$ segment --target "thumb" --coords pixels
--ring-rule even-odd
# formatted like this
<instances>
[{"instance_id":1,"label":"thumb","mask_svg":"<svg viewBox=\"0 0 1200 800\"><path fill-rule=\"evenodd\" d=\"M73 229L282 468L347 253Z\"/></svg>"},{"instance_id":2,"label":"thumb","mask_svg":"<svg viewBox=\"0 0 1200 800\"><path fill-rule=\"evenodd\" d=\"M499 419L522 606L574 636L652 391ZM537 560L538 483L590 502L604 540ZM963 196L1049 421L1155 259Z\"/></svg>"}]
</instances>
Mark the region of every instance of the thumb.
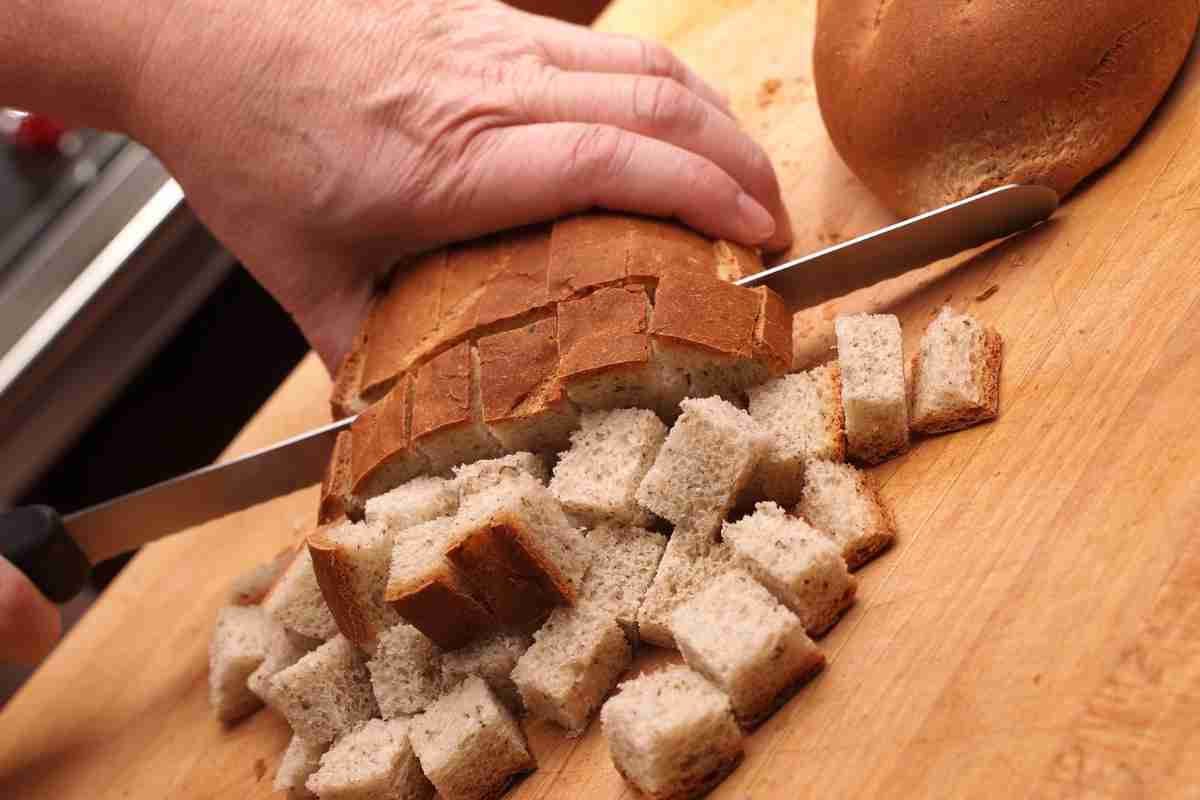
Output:
<instances>
[{"instance_id":1,"label":"thumb","mask_svg":"<svg viewBox=\"0 0 1200 800\"><path fill-rule=\"evenodd\" d=\"M18 663L32 666L38 663L51 651L61 635L61 619L57 607L44 597L26 576L6 559L0 556L0 663Z\"/></svg>"}]
</instances>

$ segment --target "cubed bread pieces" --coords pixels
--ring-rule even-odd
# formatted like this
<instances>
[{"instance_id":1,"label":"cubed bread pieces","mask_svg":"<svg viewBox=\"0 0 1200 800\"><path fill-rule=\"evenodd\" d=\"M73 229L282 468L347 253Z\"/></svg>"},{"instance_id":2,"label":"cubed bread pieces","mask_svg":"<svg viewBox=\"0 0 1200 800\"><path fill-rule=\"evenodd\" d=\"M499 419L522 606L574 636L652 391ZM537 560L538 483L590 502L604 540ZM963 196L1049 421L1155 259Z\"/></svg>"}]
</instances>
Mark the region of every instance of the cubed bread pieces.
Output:
<instances>
[{"instance_id":1,"label":"cubed bread pieces","mask_svg":"<svg viewBox=\"0 0 1200 800\"><path fill-rule=\"evenodd\" d=\"M293 734L279 764L273 783L273 789L277 792L286 792L289 800L308 800L316 796L306 786L307 778L319 768L321 755L325 752L325 746L312 744Z\"/></svg>"},{"instance_id":2,"label":"cubed bread pieces","mask_svg":"<svg viewBox=\"0 0 1200 800\"><path fill-rule=\"evenodd\" d=\"M894 315L858 315L836 317L835 329L842 380L842 392L848 456L863 463L874 464L907 450L909 445L908 410L900 323Z\"/></svg>"},{"instance_id":3,"label":"cubed bread pieces","mask_svg":"<svg viewBox=\"0 0 1200 800\"><path fill-rule=\"evenodd\" d=\"M411 406L413 382L411 376L402 375L382 399L362 412L351 425L350 459L351 463L351 504L354 511L350 516L360 516L367 499L380 495L429 470L429 460L412 444L411 425Z\"/></svg>"},{"instance_id":4,"label":"cubed bread pieces","mask_svg":"<svg viewBox=\"0 0 1200 800\"><path fill-rule=\"evenodd\" d=\"M444 555L447 546L463 529L458 517L445 517L415 526L396 538L393 548L385 598L403 619L415 627L445 651L456 649L494 628L496 623L491 613L457 569Z\"/></svg>"},{"instance_id":5,"label":"cubed bread pieces","mask_svg":"<svg viewBox=\"0 0 1200 800\"><path fill-rule=\"evenodd\" d=\"M667 538L661 534L636 527L607 525L590 530L587 537L596 556L583 581L578 604L597 607L614 616L630 643L636 645L639 640L637 617L639 609L653 580L667 544Z\"/></svg>"},{"instance_id":6,"label":"cubed bread pieces","mask_svg":"<svg viewBox=\"0 0 1200 800\"><path fill-rule=\"evenodd\" d=\"M295 663L306 654L322 644L320 640L307 638L288 630L271 618L269 638L265 657L261 664L251 673L247 680L247 687L266 704L271 705L270 679L279 672Z\"/></svg>"},{"instance_id":7,"label":"cubed bread pieces","mask_svg":"<svg viewBox=\"0 0 1200 800\"><path fill-rule=\"evenodd\" d=\"M501 446L483 424L478 370L473 363L470 342L464 342L433 357L419 367L413 385L412 420L412 444L427 458L431 474L448 474L454 466L500 455Z\"/></svg>"},{"instance_id":8,"label":"cubed bread pieces","mask_svg":"<svg viewBox=\"0 0 1200 800\"><path fill-rule=\"evenodd\" d=\"M529 475L518 474L463 500L456 522L457 528L445 551L446 557L460 570L498 620L504 625L521 625L543 618L555 605L574 602L591 559L591 551L581 532L573 527L548 489Z\"/></svg>"},{"instance_id":9,"label":"cubed bread pieces","mask_svg":"<svg viewBox=\"0 0 1200 800\"><path fill-rule=\"evenodd\" d=\"M813 458L841 462L845 456L844 412L842 407L840 369L835 362L805 372L785 375L749 389L749 413L767 435L766 449L751 481L751 487L758 495L790 507L798 502L803 484L804 464Z\"/></svg>"},{"instance_id":10,"label":"cubed bread pieces","mask_svg":"<svg viewBox=\"0 0 1200 800\"><path fill-rule=\"evenodd\" d=\"M571 447L559 456L549 488L565 510L586 525L593 526L607 523L646 526L652 521L651 515L635 501L635 494L665 440L667 428L651 410L631 408L584 413L579 429L571 434Z\"/></svg>"},{"instance_id":11,"label":"cubed bread pieces","mask_svg":"<svg viewBox=\"0 0 1200 800\"><path fill-rule=\"evenodd\" d=\"M415 714L425 709L439 696L441 688L441 652L433 642L418 630L405 622L400 622L379 635L375 652L366 663L371 679L372 689L382 717L386 720Z\"/></svg>"},{"instance_id":12,"label":"cubed bread pieces","mask_svg":"<svg viewBox=\"0 0 1200 800\"><path fill-rule=\"evenodd\" d=\"M385 600L384 593L388 576L392 551L392 537L384 526L378 523L345 523L323 527L309 536L307 542L318 584L341 633L362 649L371 650L379 633L395 625L399 620L397 613Z\"/></svg>"},{"instance_id":13,"label":"cubed bread pieces","mask_svg":"<svg viewBox=\"0 0 1200 800\"><path fill-rule=\"evenodd\" d=\"M557 316L551 316L517 329L482 337L476 341L473 357L477 363L480 379L483 419L491 433L507 451L528 451L552 454L566 447L570 433L578 421L578 410L568 398L562 379L557 374L559 348Z\"/></svg>"},{"instance_id":14,"label":"cubed bread pieces","mask_svg":"<svg viewBox=\"0 0 1200 800\"><path fill-rule=\"evenodd\" d=\"M266 612L285 627L303 636L324 641L329 639L338 633L337 624L324 599L313 568L313 562L306 546L301 546L287 568L276 582L262 604Z\"/></svg>"},{"instance_id":15,"label":"cubed bread pieces","mask_svg":"<svg viewBox=\"0 0 1200 800\"><path fill-rule=\"evenodd\" d=\"M853 602L858 583L849 573L840 549L827 536L815 530L801 519L787 515L776 503L758 503L754 512L735 523L725 523L721 538L731 546L736 561L797 616L810 636L819 635L829 629Z\"/></svg>"},{"instance_id":16,"label":"cubed bread pieces","mask_svg":"<svg viewBox=\"0 0 1200 800\"><path fill-rule=\"evenodd\" d=\"M918 353L912 357L912 379L911 428L922 433L939 433L962 429L996 417L998 413L1002 342L1000 335L967 313L955 313L951 307L945 305L924 332Z\"/></svg>"},{"instance_id":17,"label":"cubed bread pieces","mask_svg":"<svg viewBox=\"0 0 1200 800\"><path fill-rule=\"evenodd\" d=\"M502 702L515 713L522 711L524 707L518 690L511 677L512 672L521 656L532 645L532 637L519 631L502 630L475 641L463 648L444 654L442 661L442 687L448 692L472 674L482 678Z\"/></svg>"},{"instance_id":18,"label":"cubed bread pieces","mask_svg":"<svg viewBox=\"0 0 1200 800\"><path fill-rule=\"evenodd\" d=\"M331 456L322 480L318 513L318 524L323 525L335 522L358 513L361 509L356 508L355 501L352 495L353 469L352 450L352 432L347 429L338 433Z\"/></svg>"},{"instance_id":19,"label":"cubed bread pieces","mask_svg":"<svg viewBox=\"0 0 1200 800\"><path fill-rule=\"evenodd\" d=\"M471 676L442 697L423 713L413 719L410 728L410 739L423 771L436 788L442 800L488 800L499 797L516 776L536 768L536 763L526 744L522 731L510 713L479 676Z\"/></svg>"},{"instance_id":20,"label":"cubed bread pieces","mask_svg":"<svg viewBox=\"0 0 1200 800\"><path fill-rule=\"evenodd\" d=\"M327 744L359 724L377 715L378 709L371 689L370 676L357 649L346 637L339 635L304 656L294 664L273 676L270 681L271 704L285 716L295 733L311 744Z\"/></svg>"},{"instance_id":21,"label":"cubed bread pieces","mask_svg":"<svg viewBox=\"0 0 1200 800\"><path fill-rule=\"evenodd\" d=\"M713 527L706 523L696 527L684 524L676 528L668 541L653 580L644 595L637 617L639 638L664 648L677 648L669 627L670 615L678 605L691 597L705 585L730 567L732 563L732 552L728 545L716 541Z\"/></svg>"},{"instance_id":22,"label":"cubed bread pieces","mask_svg":"<svg viewBox=\"0 0 1200 800\"><path fill-rule=\"evenodd\" d=\"M408 719L387 720L371 719L344 735L320 757L319 767L307 780L306 787L323 800L426 800L434 795L434 788L422 772L410 742Z\"/></svg>"},{"instance_id":23,"label":"cubed bread pieces","mask_svg":"<svg viewBox=\"0 0 1200 800\"><path fill-rule=\"evenodd\" d=\"M670 630L688 666L705 676L728 695L736 718L744 727L752 727L762 722L804 682L824 666L825 657L807 635L799 618L780 603L747 572L737 569L726 572L675 609L670 618Z\"/></svg>"},{"instance_id":24,"label":"cubed bread pieces","mask_svg":"<svg viewBox=\"0 0 1200 800\"><path fill-rule=\"evenodd\" d=\"M459 466L454 469L454 484L460 499L483 491L511 477L521 474L525 474L536 479L539 483L546 484L550 477L550 470L546 462L541 456L528 452L516 452L498 458L482 460L469 464Z\"/></svg>"},{"instance_id":25,"label":"cubed bread pieces","mask_svg":"<svg viewBox=\"0 0 1200 800\"><path fill-rule=\"evenodd\" d=\"M812 527L829 536L840 548L850 570L858 569L892 544L896 536L892 515L865 474L851 465L822 461L808 463L802 498L796 510Z\"/></svg>"},{"instance_id":26,"label":"cubed bread pieces","mask_svg":"<svg viewBox=\"0 0 1200 800\"><path fill-rule=\"evenodd\" d=\"M214 633L209 646L209 701L216 715L223 722L232 722L249 714L261 707L261 701L247 686L247 679L262 663L268 651L271 631L271 621L262 608L255 606L227 606L219 609Z\"/></svg>"},{"instance_id":27,"label":"cubed bread pieces","mask_svg":"<svg viewBox=\"0 0 1200 800\"><path fill-rule=\"evenodd\" d=\"M366 501L365 518L367 524L383 526L394 536L402 531L428 521L455 513L458 506L458 489L455 483L445 478L425 476L419 476L387 492Z\"/></svg>"},{"instance_id":28,"label":"cubed bread pieces","mask_svg":"<svg viewBox=\"0 0 1200 800\"><path fill-rule=\"evenodd\" d=\"M687 667L675 665L623 682L617 694L604 704L601 714L602 727L615 768L626 780L654 800L685 800L702 796L723 780L737 765L743 755L744 735L733 717L729 698L700 675Z\"/></svg>"},{"instance_id":29,"label":"cubed bread pieces","mask_svg":"<svg viewBox=\"0 0 1200 800\"><path fill-rule=\"evenodd\" d=\"M677 525L689 520L707 520L716 529L733 504L739 492L745 487L767 446L767 439L759 426L749 415L718 397L687 399L681 405L683 412L671 429L653 464L637 490L636 499L645 508Z\"/></svg>"},{"instance_id":30,"label":"cubed bread pieces","mask_svg":"<svg viewBox=\"0 0 1200 800\"><path fill-rule=\"evenodd\" d=\"M525 706L533 716L557 723L572 737L584 732L592 715L631 663L632 649L614 616L600 608L582 605L577 607L555 609L545 623L534 635L534 643L520 658L511 675Z\"/></svg>"}]
</instances>

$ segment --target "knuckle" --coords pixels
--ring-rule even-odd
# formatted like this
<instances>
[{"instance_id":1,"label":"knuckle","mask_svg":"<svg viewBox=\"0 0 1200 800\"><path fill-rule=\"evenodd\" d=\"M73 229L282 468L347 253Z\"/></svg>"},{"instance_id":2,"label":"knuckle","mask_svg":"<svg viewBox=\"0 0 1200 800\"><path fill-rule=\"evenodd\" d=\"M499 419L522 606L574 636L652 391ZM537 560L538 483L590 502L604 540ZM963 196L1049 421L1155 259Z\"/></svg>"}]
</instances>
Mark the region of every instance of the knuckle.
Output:
<instances>
[{"instance_id":1,"label":"knuckle","mask_svg":"<svg viewBox=\"0 0 1200 800\"><path fill-rule=\"evenodd\" d=\"M630 155L629 148L620 132L613 128L602 125L583 125L572 137L566 160L566 180L580 180L587 184L599 183L621 173L628 162Z\"/></svg>"},{"instance_id":2,"label":"knuckle","mask_svg":"<svg viewBox=\"0 0 1200 800\"><path fill-rule=\"evenodd\" d=\"M674 80L667 78L643 78L636 79L633 93L634 117L640 124L655 130L672 130L691 129L696 127L702 122L703 110L696 97Z\"/></svg>"}]
</instances>

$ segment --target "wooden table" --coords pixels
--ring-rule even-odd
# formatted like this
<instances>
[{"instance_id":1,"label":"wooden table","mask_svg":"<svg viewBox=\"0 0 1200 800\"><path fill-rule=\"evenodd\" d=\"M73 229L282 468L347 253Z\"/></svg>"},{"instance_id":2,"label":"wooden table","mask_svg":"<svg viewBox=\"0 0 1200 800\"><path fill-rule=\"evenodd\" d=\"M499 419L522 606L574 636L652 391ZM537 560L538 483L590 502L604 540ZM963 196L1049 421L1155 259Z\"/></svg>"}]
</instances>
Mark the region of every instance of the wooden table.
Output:
<instances>
[{"instance_id":1,"label":"wooden table","mask_svg":"<svg viewBox=\"0 0 1200 800\"><path fill-rule=\"evenodd\" d=\"M1200 355L1200 282L1193 277L1200 257L1200 67L1193 61L1131 153L1079 192L1041 231L844 302L842 308L890 306L903 318L910 345L930 312L948 299L995 324L1007 338L1001 419L992 425L920 442L908 456L876 470L901 530L897 548L862 571L859 603L822 643L831 661L827 670L750 739L747 760L717 792L717 797L1197 796L1200 787L1200 506ZM287 728L266 712L226 731L211 719L206 704L206 646L215 611L229 578L293 538L313 517L315 494L308 490L150 547L141 554L0 716L0 798L267 797ZM733 96L736 110L775 157L801 236L798 251L857 233L887 218L837 160L821 132L809 72L812 2L627 0L610 9L600 25L662 38ZM535 723L529 729L542 768L517 788L515 798L630 795L611 767L597 730L569 744ZM312 358L303 363L230 448L232 455L325 420L326 376ZM808 314L800 328L819 335L829 309Z\"/></svg>"}]
</instances>

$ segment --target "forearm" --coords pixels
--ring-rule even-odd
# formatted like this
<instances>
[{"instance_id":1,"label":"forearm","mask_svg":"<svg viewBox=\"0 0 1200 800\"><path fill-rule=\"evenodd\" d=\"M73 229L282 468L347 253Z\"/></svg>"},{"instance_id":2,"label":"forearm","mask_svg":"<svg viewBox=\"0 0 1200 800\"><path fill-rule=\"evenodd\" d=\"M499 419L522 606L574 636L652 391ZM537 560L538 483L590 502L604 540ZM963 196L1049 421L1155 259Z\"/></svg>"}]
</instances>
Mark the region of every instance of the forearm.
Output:
<instances>
[{"instance_id":1,"label":"forearm","mask_svg":"<svg viewBox=\"0 0 1200 800\"><path fill-rule=\"evenodd\" d=\"M166 13L172 0L54 0L7 0L4 24L0 28L0 104L48 114L70 124L117 130L126 130L136 96L143 53Z\"/></svg>"}]
</instances>

